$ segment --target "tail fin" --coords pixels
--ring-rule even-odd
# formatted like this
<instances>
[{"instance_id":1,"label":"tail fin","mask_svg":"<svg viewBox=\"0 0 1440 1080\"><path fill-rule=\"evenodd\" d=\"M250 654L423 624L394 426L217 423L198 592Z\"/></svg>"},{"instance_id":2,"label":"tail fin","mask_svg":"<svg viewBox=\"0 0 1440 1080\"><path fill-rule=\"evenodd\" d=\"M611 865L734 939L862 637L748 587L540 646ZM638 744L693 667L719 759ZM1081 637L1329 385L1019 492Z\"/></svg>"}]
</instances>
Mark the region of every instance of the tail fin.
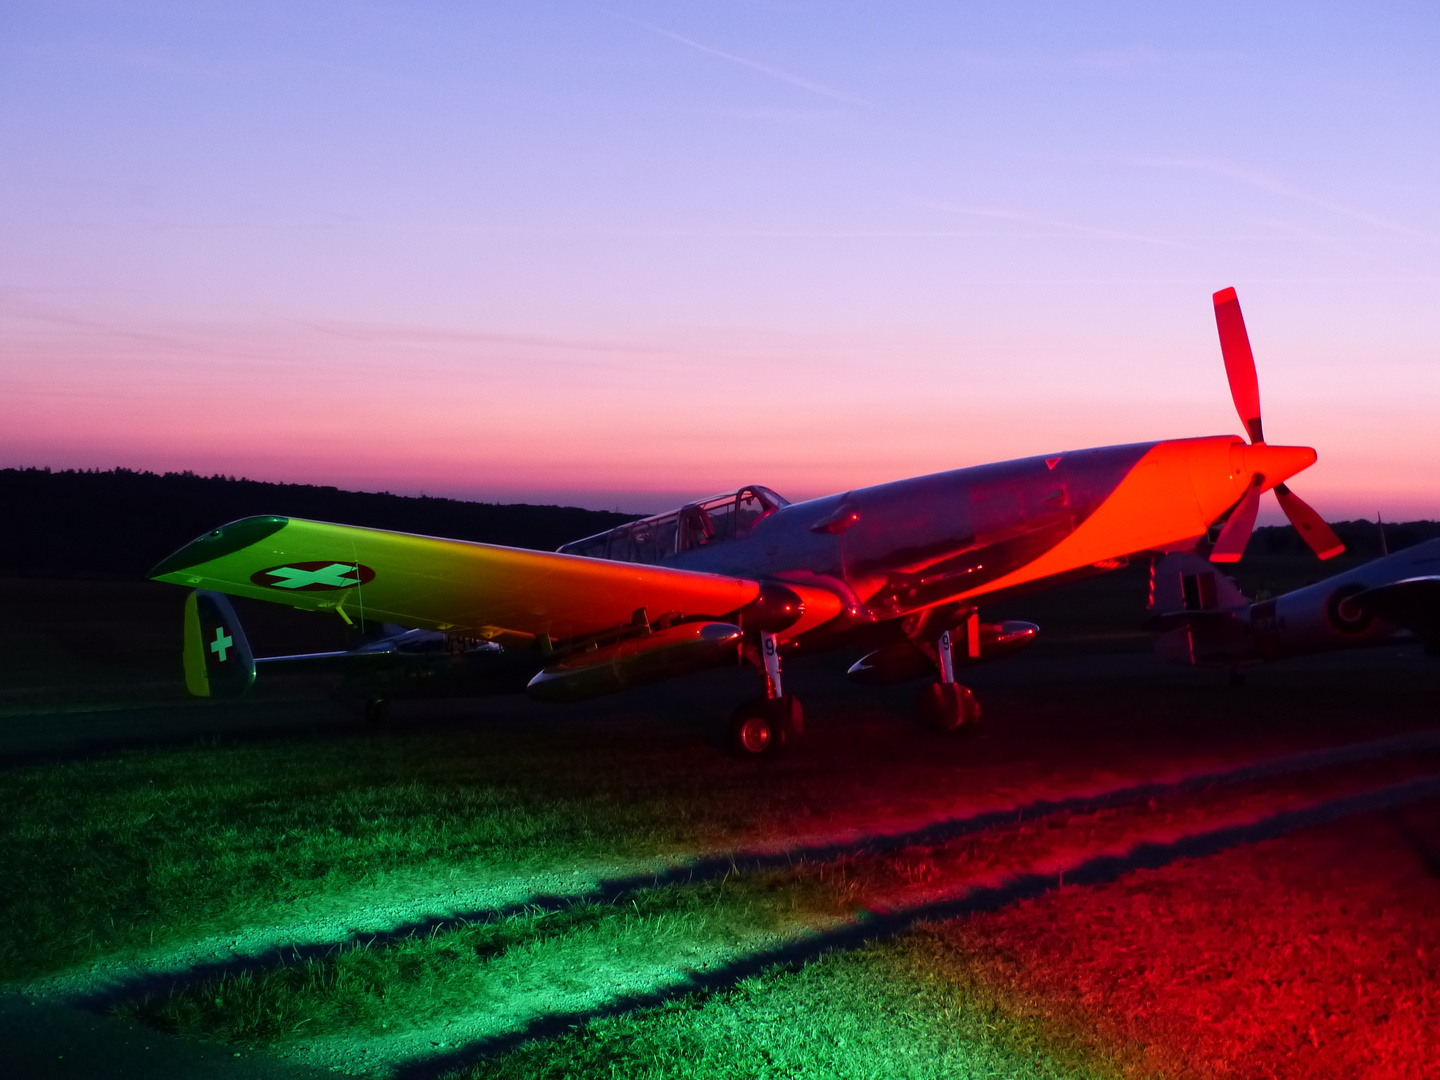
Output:
<instances>
[{"instance_id":1,"label":"tail fin","mask_svg":"<svg viewBox=\"0 0 1440 1080\"><path fill-rule=\"evenodd\" d=\"M1152 565L1152 580L1148 611L1151 616L1187 611L1203 611L1224 610L1247 604L1251 602L1232 581L1207 560L1191 553L1177 553L1164 556Z\"/></svg>"},{"instance_id":2,"label":"tail fin","mask_svg":"<svg viewBox=\"0 0 1440 1080\"><path fill-rule=\"evenodd\" d=\"M256 669L252 651L231 605L225 595L207 590L195 590L187 597L184 612L184 645L183 656L186 687L193 696L239 697L254 683Z\"/></svg>"}]
</instances>

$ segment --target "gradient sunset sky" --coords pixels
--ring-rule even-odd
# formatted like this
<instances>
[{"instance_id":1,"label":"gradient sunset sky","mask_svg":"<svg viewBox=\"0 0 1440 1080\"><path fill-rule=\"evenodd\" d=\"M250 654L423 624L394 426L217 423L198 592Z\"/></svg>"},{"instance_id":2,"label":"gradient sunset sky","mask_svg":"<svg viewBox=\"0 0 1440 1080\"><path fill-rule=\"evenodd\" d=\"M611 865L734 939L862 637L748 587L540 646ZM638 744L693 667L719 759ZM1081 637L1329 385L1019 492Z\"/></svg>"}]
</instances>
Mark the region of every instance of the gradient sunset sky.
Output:
<instances>
[{"instance_id":1,"label":"gradient sunset sky","mask_svg":"<svg viewBox=\"0 0 1440 1080\"><path fill-rule=\"evenodd\" d=\"M1258 361L1268 437L1317 447L1321 461L1293 485L1326 516L1440 517L1440 4L478 3L6 3L0 6L0 465L213 471L363 489L646 511L753 481L794 499L947 468L1076 447L1241 431L1227 392L1209 295L1237 287Z\"/></svg>"}]
</instances>

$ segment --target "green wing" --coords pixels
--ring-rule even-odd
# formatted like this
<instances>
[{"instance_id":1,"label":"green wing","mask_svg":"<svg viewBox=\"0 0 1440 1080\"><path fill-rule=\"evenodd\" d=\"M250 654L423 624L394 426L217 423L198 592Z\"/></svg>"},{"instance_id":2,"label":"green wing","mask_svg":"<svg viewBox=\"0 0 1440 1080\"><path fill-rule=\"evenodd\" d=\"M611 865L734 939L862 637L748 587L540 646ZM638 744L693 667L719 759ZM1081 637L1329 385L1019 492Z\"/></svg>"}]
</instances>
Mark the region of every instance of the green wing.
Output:
<instances>
[{"instance_id":1,"label":"green wing","mask_svg":"<svg viewBox=\"0 0 1440 1080\"><path fill-rule=\"evenodd\" d=\"M186 545L151 571L151 579L315 610L335 610L349 620L373 620L521 643L544 633L555 641L596 634L630 622L642 607L651 622L665 615L716 617L735 612L756 598L761 588L756 581L711 574L451 540L282 517L252 517L233 522Z\"/></svg>"}]
</instances>

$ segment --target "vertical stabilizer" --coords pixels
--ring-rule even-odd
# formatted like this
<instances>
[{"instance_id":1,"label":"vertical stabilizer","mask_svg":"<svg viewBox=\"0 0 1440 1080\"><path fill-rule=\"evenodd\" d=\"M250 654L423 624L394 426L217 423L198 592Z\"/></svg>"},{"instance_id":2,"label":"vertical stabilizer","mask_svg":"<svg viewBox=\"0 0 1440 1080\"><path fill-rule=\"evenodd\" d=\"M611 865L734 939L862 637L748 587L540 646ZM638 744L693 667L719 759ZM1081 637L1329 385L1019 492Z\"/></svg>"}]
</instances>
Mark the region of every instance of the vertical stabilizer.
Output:
<instances>
[{"instance_id":1,"label":"vertical stabilizer","mask_svg":"<svg viewBox=\"0 0 1440 1080\"><path fill-rule=\"evenodd\" d=\"M254 682L256 669L252 651L231 605L224 595L206 590L196 590L187 596L184 612L184 646L183 655L186 686L192 695L203 697L237 697L245 693Z\"/></svg>"},{"instance_id":2,"label":"vertical stabilizer","mask_svg":"<svg viewBox=\"0 0 1440 1080\"><path fill-rule=\"evenodd\" d=\"M1154 615L1188 611L1222 611L1246 605L1250 602L1232 580L1207 560L1191 553L1177 553L1164 556L1155 563L1149 614Z\"/></svg>"}]
</instances>

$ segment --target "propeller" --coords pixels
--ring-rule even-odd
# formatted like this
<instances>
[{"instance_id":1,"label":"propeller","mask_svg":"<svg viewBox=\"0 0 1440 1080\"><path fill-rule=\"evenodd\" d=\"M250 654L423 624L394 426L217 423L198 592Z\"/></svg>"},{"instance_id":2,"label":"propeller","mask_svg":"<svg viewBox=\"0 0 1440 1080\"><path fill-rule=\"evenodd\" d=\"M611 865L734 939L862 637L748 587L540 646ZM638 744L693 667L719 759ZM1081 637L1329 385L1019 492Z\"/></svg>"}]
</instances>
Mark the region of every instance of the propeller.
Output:
<instances>
[{"instance_id":1,"label":"propeller","mask_svg":"<svg viewBox=\"0 0 1440 1080\"><path fill-rule=\"evenodd\" d=\"M1216 323L1233 401L1253 446L1263 446L1264 442L1257 371L1235 288L1227 288L1213 294ZM1313 509L1282 482L1272 487L1281 509L1302 538L1322 561L1344 552L1344 546L1333 531ZM1263 474L1255 473L1245 494L1232 512L1215 543L1210 556L1211 561L1223 563L1237 562L1242 556L1253 529L1265 480Z\"/></svg>"}]
</instances>

